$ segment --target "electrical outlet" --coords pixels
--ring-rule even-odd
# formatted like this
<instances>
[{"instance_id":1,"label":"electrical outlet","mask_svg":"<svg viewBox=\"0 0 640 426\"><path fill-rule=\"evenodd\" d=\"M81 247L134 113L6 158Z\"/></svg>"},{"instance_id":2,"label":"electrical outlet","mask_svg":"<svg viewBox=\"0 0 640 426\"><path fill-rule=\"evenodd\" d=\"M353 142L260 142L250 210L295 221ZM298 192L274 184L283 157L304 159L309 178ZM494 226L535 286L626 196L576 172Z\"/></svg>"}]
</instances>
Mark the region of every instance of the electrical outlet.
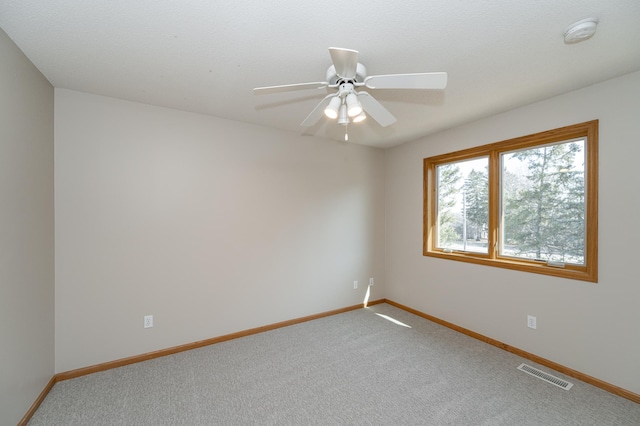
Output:
<instances>
[{"instance_id":1,"label":"electrical outlet","mask_svg":"<svg viewBox=\"0 0 640 426\"><path fill-rule=\"evenodd\" d=\"M149 328L153 327L153 315L148 315L144 316L144 328Z\"/></svg>"},{"instance_id":2,"label":"electrical outlet","mask_svg":"<svg viewBox=\"0 0 640 426\"><path fill-rule=\"evenodd\" d=\"M353 288L356 289L358 288L358 282L357 280L353 282Z\"/></svg>"},{"instance_id":3,"label":"electrical outlet","mask_svg":"<svg viewBox=\"0 0 640 426\"><path fill-rule=\"evenodd\" d=\"M372 276L369 280L369 286L373 286L374 284L374 279Z\"/></svg>"},{"instance_id":4,"label":"electrical outlet","mask_svg":"<svg viewBox=\"0 0 640 426\"><path fill-rule=\"evenodd\" d=\"M528 315L527 318L527 325L529 328L536 329L537 327L537 318L534 316Z\"/></svg>"}]
</instances>

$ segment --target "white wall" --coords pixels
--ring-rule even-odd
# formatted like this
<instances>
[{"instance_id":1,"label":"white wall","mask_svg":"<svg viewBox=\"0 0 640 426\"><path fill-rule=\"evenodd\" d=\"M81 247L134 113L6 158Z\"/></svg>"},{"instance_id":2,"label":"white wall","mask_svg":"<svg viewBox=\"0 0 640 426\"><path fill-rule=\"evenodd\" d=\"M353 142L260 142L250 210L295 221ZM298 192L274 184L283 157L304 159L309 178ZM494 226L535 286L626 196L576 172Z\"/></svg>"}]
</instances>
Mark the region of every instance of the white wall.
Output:
<instances>
[{"instance_id":1,"label":"white wall","mask_svg":"<svg viewBox=\"0 0 640 426\"><path fill-rule=\"evenodd\" d=\"M385 152L355 145L335 143L208 117L60 89L55 92L56 217L55 360L54 367L53 206L53 89L7 37L0 32L0 198L0 275L0 422L13 424L22 416L46 384L51 374L363 302L367 277L377 278L371 299L386 297L640 394L640 341L638 337L640 287L633 267L640 235L636 219L639 205L636 172L640 149L633 125L640 110L640 72L450 130ZM600 281L596 284L422 257L422 158L597 118L600 124ZM143 330L141 316L154 313L155 328ZM538 330L526 329L526 314L538 316ZM360 290L351 289L354 279L360 280Z\"/></svg>"},{"instance_id":2,"label":"white wall","mask_svg":"<svg viewBox=\"0 0 640 426\"><path fill-rule=\"evenodd\" d=\"M371 299L384 297L384 152L378 149L327 141L199 115L56 88L55 148L56 232L56 373L361 303L370 275L377 279ZM155 327L144 330L142 325L144 314L154 314ZM359 290L353 290L353 280L359 280Z\"/></svg>"},{"instance_id":3,"label":"white wall","mask_svg":"<svg viewBox=\"0 0 640 426\"><path fill-rule=\"evenodd\" d=\"M640 341L638 327L640 323L640 284L637 259L640 230L638 223L640 200L638 187L640 152L638 121L640 110L640 73L635 73L437 134L386 152L386 206L387 218L386 297L390 299L561 364L636 393L640 393ZM423 158L586 121L599 118L599 283L595 284L422 256L422 236ZM526 314L537 316L537 331L526 328Z\"/></svg>"},{"instance_id":4,"label":"white wall","mask_svg":"<svg viewBox=\"0 0 640 426\"><path fill-rule=\"evenodd\" d=\"M0 28L0 424L15 424L21 419L54 374L54 280L53 144L54 89Z\"/></svg>"}]
</instances>

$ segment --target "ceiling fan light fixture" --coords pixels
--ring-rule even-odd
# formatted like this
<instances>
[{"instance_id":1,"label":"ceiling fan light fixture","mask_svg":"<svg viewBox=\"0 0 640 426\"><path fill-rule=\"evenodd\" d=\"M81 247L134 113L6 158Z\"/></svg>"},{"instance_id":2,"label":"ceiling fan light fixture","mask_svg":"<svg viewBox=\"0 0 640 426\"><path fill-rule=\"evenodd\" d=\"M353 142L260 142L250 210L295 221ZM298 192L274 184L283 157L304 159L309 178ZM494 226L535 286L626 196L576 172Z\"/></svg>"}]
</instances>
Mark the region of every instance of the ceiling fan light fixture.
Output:
<instances>
[{"instance_id":1,"label":"ceiling fan light fixture","mask_svg":"<svg viewBox=\"0 0 640 426\"><path fill-rule=\"evenodd\" d=\"M346 97L346 101L348 112L348 116L350 117L354 117L359 115L362 111L362 107L355 93L349 93Z\"/></svg>"},{"instance_id":2,"label":"ceiling fan light fixture","mask_svg":"<svg viewBox=\"0 0 640 426\"><path fill-rule=\"evenodd\" d=\"M337 96L336 96L332 98L327 106L324 111L325 116L326 116L331 119L335 119L338 118L339 110L341 106L341 99Z\"/></svg>"},{"instance_id":3,"label":"ceiling fan light fixture","mask_svg":"<svg viewBox=\"0 0 640 426\"><path fill-rule=\"evenodd\" d=\"M358 123L363 121L366 119L366 115L363 110L358 115L352 118L352 120L354 123Z\"/></svg>"},{"instance_id":4,"label":"ceiling fan light fixture","mask_svg":"<svg viewBox=\"0 0 640 426\"><path fill-rule=\"evenodd\" d=\"M340 108L339 112L338 123L338 124L342 125L346 125L349 124L349 119L347 111L347 106L343 104Z\"/></svg>"}]
</instances>

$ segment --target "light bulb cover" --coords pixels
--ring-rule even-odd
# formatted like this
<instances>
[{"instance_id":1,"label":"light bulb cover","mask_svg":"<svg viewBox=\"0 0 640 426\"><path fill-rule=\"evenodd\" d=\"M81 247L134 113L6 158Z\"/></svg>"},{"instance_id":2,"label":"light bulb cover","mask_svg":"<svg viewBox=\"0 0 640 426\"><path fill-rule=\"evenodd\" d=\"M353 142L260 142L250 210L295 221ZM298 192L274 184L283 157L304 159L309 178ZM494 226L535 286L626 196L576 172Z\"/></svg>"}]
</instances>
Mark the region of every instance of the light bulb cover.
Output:
<instances>
[{"instance_id":1,"label":"light bulb cover","mask_svg":"<svg viewBox=\"0 0 640 426\"><path fill-rule=\"evenodd\" d=\"M360 114L355 117L352 118L352 120L354 123L358 123L364 121L366 118L367 117L363 110Z\"/></svg>"},{"instance_id":2,"label":"light bulb cover","mask_svg":"<svg viewBox=\"0 0 640 426\"><path fill-rule=\"evenodd\" d=\"M349 93L346 97L346 102L348 110L348 116L350 117L354 117L359 115L362 111L362 107L360 103L357 98L357 95L354 93Z\"/></svg>"},{"instance_id":3,"label":"light bulb cover","mask_svg":"<svg viewBox=\"0 0 640 426\"><path fill-rule=\"evenodd\" d=\"M327 106L324 111L325 116L326 116L331 119L335 119L338 117L339 111L341 105L341 101L340 97L336 96L332 98Z\"/></svg>"}]
</instances>

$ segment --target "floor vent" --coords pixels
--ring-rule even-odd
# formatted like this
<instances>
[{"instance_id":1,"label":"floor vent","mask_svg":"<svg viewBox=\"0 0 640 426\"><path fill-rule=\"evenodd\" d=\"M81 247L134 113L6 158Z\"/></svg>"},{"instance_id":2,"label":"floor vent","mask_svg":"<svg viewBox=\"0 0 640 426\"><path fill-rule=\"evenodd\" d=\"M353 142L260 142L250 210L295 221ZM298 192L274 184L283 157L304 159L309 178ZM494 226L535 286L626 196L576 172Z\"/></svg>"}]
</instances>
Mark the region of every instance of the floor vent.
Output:
<instances>
[{"instance_id":1,"label":"floor vent","mask_svg":"<svg viewBox=\"0 0 640 426\"><path fill-rule=\"evenodd\" d=\"M535 368L523 363L517 368L520 370L561 388L567 390L568 390L574 385L571 383L554 376Z\"/></svg>"}]
</instances>

